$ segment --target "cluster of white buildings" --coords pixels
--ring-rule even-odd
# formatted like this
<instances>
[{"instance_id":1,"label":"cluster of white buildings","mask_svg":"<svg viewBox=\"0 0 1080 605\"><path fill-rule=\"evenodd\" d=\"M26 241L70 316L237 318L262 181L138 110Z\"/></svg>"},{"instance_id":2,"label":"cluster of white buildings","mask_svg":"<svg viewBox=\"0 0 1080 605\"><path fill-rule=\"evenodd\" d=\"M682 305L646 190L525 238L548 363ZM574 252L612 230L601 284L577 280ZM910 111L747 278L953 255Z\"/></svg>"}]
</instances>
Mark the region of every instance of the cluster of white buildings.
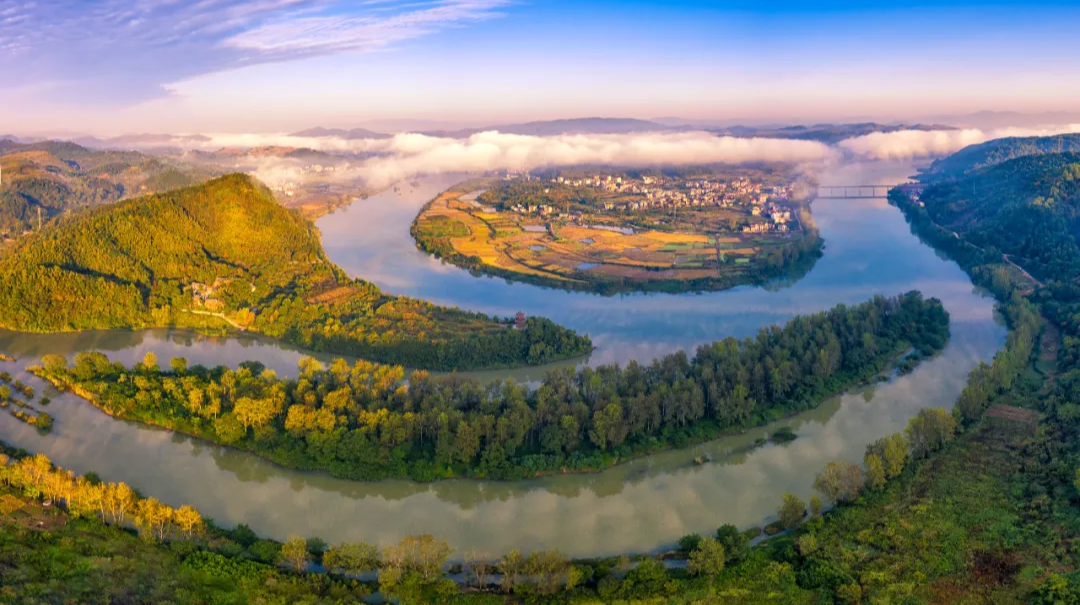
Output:
<instances>
[{"instance_id":1,"label":"cluster of white buildings","mask_svg":"<svg viewBox=\"0 0 1080 605\"><path fill-rule=\"evenodd\" d=\"M743 233L759 233L778 232L783 233L789 230L788 223L791 222L791 212L775 204L769 204L765 206L753 206L751 213L754 216L763 216L769 219L769 221L752 223L743 227Z\"/></svg>"},{"instance_id":2,"label":"cluster of white buildings","mask_svg":"<svg viewBox=\"0 0 1080 605\"><path fill-rule=\"evenodd\" d=\"M779 203L790 199L792 191L790 186L772 186L744 177L725 180L711 178L686 180L657 176L644 176L637 178L608 175L594 175L580 178L558 176L549 180L554 185L591 188L614 194L621 194L632 199L605 202L602 209L614 212L667 208L715 206L727 208L737 206L749 211L750 216L767 219L754 221L742 228L743 233L787 233L792 219L791 211ZM537 215L545 218L560 217L575 221L585 220L580 214L565 214L563 208L547 204L515 204L510 209L518 214ZM525 172L507 172L504 180L540 181L545 180Z\"/></svg>"},{"instance_id":3,"label":"cluster of white buildings","mask_svg":"<svg viewBox=\"0 0 1080 605\"><path fill-rule=\"evenodd\" d=\"M294 182L289 181L289 182L280 183L270 186L271 190L277 193L280 193L286 196L291 197L295 195L299 187L299 184Z\"/></svg>"},{"instance_id":4,"label":"cluster of white buildings","mask_svg":"<svg viewBox=\"0 0 1080 605\"><path fill-rule=\"evenodd\" d=\"M301 168L301 172L304 174L320 174L326 172L334 172L337 168L334 166L325 166L318 164L312 164Z\"/></svg>"},{"instance_id":5,"label":"cluster of white buildings","mask_svg":"<svg viewBox=\"0 0 1080 605\"><path fill-rule=\"evenodd\" d=\"M742 177L731 180L720 180L706 179L681 181L659 176L644 176L639 179L632 179L628 177L595 175L581 179L568 178L560 176L552 179L553 183L572 186L596 188L611 193L636 195L645 198L623 203L609 202L604 204L605 210L635 210L655 208L698 206L711 206L730 207L748 201L753 206L762 206L770 200L788 199L791 191L786 187L774 187Z\"/></svg>"}]
</instances>

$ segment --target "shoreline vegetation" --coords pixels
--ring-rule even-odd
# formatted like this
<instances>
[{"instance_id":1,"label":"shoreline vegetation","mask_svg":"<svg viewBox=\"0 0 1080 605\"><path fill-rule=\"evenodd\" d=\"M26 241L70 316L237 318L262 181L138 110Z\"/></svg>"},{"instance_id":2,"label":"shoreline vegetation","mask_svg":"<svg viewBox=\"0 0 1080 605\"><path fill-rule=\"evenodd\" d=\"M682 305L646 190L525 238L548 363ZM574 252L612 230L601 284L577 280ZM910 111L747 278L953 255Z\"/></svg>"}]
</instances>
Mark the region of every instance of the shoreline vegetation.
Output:
<instances>
[{"instance_id":1,"label":"shoreline vegetation","mask_svg":"<svg viewBox=\"0 0 1080 605\"><path fill-rule=\"evenodd\" d=\"M0 569L5 570L6 595L28 595L39 600L106 602L119 598L186 603L297 600L310 604L354 602L375 588L406 605L417 603L480 605L508 603L593 604L598 603L696 605L719 603L893 603L982 602L1060 605L1080 600L1080 564L1074 538L1080 527L1080 395L1076 282L1080 266L1067 261L1079 248L1075 241L1058 239L1043 257L1060 273L1032 272L1049 285L1035 287L997 252L966 243L967 232L950 231L933 221L924 207L899 192L889 197L908 218L913 231L949 257L999 301L1010 333L992 363L975 367L951 414L942 409L925 409L910 420L906 431L881 438L868 447L863 465L832 462L818 476L809 503L787 493L779 507L772 537L751 548L748 540L762 532L721 526L714 536L688 535L678 541L687 566L667 569L653 556L571 560L557 552L507 553L500 558L469 553L449 568L450 546L430 536L408 537L381 550L372 545L340 544L328 549L324 541L293 536L285 544L259 539L245 526L199 534L162 543L146 520L139 527L142 537L71 510L72 499L45 507L43 488L80 482L43 461L17 463L43 472L20 473L13 462L0 465L5 492L0 498L8 531L0 532ZM937 211L944 194L929 187L920 200ZM378 569L378 580L359 584L346 574ZM1004 222L1013 230L1043 232L1038 223ZM1039 204L1028 212L1057 213L1061 206ZM1060 172L1041 172L1027 179L1059 180ZM331 574L303 573L314 560ZM463 586L454 585L446 571L464 574ZM167 520L165 538L172 538L177 524ZM1005 250L1012 258L1028 258L1014 249Z\"/></svg>"},{"instance_id":2,"label":"shoreline vegetation","mask_svg":"<svg viewBox=\"0 0 1080 605\"><path fill-rule=\"evenodd\" d=\"M537 365L583 356L593 349L589 339L543 318L498 318L387 294L369 282L349 277L326 257L314 224L277 204L268 190L245 175L228 175L197 186L121 202L57 219L41 232L22 238L0 259L0 326L17 331L51 332L176 326L221 333L239 327L314 351L348 355L380 362L436 370L487 369Z\"/></svg>"},{"instance_id":3,"label":"shoreline vegetation","mask_svg":"<svg viewBox=\"0 0 1080 605\"><path fill-rule=\"evenodd\" d=\"M808 273L822 253L824 242L815 226L810 210L811 198L787 204L797 217L790 222L800 226L783 237L727 233L668 232L655 227L643 230L635 223L633 227L583 226L544 218L544 233L531 232L537 219L519 217L511 212L479 212L462 199L481 190L489 181L471 181L446 190L423 206L409 228L418 249L478 276L490 276L538 286L610 296L625 293L719 291L745 285L761 286L798 279ZM475 253L461 252L465 247ZM696 210L707 216L708 210Z\"/></svg>"},{"instance_id":4,"label":"shoreline vegetation","mask_svg":"<svg viewBox=\"0 0 1080 605\"><path fill-rule=\"evenodd\" d=\"M175 359L163 370L152 353L132 368L111 362L101 353L81 353L71 366L65 358L49 354L32 372L63 390L72 391L112 416L150 424L255 453L285 467L325 471L342 478L371 481L400 476L423 481L460 477L514 480L552 473L599 471L641 455L708 440L761 425L817 406L825 399L869 379L911 348L916 356L933 355L948 342L948 316L939 302L914 292L792 319L783 327L764 328L755 338L725 340L700 347L692 360L682 351L651 363L551 371L535 391L508 380L486 384L454 375L435 377L418 370L407 377L402 367L338 360L326 367L311 358L303 359L298 379L281 379L255 362L243 362L237 369L189 367L184 359Z\"/></svg>"}]
</instances>

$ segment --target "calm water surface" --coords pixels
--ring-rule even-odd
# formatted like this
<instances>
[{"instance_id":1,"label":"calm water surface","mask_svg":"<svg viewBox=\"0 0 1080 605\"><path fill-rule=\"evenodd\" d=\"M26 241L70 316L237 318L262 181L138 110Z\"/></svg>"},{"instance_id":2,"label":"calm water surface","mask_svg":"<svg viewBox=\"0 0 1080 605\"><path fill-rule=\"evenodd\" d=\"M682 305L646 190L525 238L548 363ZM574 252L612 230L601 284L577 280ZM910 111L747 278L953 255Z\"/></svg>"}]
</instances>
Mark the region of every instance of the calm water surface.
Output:
<instances>
[{"instance_id":1,"label":"calm water surface","mask_svg":"<svg viewBox=\"0 0 1080 605\"><path fill-rule=\"evenodd\" d=\"M433 533L462 550L476 549L495 556L512 548L553 548L578 556L658 549L691 532L712 532L721 522L745 526L770 520L784 490L808 497L814 474L831 459L860 460L866 443L901 428L921 406L951 406L971 369L979 360L989 360L1004 341L1005 330L994 317L992 301L976 291L961 270L912 237L900 212L879 199L817 200L812 210L826 243L825 256L801 279L764 288L742 288L713 294L600 296L569 293L472 275L421 254L410 240L407 227L421 205L458 177L429 178L362 201L319 220L328 255L352 274L367 278L389 291L504 316L518 312L544 316L590 335L598 348L585 363L594 364L643 360L731 335L744 336L798 314L916 289L942 300L952 315L952 339L946 350L909 375L831 400L816 410L767 427L686 450L660 454L593 475L565 475L512 483L461 480L429 484L395 481L366 484L277 468L255 457L107 417L76 397L54 394L47 411L58 419L53 433L45 437L6 414L0 414L0 440L50 455L58 464L82 472L94 470L108 480L123 480L173 505L191 503L222 524L245 522L261 533L282 539L290 534L317 535L329 541L362 540L386 543L411 533ZM194 363L231 365L254 358L283 373L292 374L303 351L259 338L207 338L167 329L136 332L94 332L71 335L26 335L0 331L0 349L20 359L0 366L42 390L46 387L21 370L45 353L99 350L128 363L152 349L163 360L180 354ZM895 182L911 172L910 165L879 164L841 168L821 177L823 182ZM800 437L793 443L752 448L752 441L782 425L793 426ZM520 380L540 378L543 369L508 373ZM697 467L692 459L707 452L715 462ZM498 378L508 372L479 373L480 378Z\"/></svg>"}]
</instances>

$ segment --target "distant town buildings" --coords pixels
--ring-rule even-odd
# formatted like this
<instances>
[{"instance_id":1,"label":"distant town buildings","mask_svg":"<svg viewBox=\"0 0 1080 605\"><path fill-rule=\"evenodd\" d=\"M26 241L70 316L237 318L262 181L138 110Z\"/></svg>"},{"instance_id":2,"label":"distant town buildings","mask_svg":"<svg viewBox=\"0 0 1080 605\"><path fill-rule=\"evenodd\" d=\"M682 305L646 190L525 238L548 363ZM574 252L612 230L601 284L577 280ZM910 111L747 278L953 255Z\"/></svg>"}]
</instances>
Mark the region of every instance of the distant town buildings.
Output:
<instances>
[{"instance_id":1,"label":"distant town buildings","mask_svg":"<svg viewBox=\"0 0 1080 605\"><path fill-rule=\"evenodd\" d=\"M769 185L743 177L730 178L710 177L686 180L661 176L642 175L639 179L627 176L594 174L590 176L578 177L555 176L548 181L554 185L596 189L610 194L611 201L603 201L598 211L623 213L643 210L703 207L741 208L752 216L768 218L767 222L756 222L743 228L744 232L758 233L771 231L786 232L791 221L790 212L777 205L791 199L792 189L790 185ZM528 204L518 203L508 208L513 212L545 218L562 218L581 221L581 216L550 204ZM504 180L538 181L542 179L526 172L507 171ZM550 188L545 188L544 193L550 193Z\"/></svg>"}]
</instances>

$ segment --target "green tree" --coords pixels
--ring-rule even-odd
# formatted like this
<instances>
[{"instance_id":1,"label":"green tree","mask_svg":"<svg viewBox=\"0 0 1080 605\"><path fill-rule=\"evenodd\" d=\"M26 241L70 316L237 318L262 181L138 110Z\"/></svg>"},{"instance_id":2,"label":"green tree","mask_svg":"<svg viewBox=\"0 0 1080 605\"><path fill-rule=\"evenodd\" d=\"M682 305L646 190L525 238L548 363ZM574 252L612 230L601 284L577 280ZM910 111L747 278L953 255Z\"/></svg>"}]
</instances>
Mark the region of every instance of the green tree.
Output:
<instances>
[{"instance_id":1,"label":"green tree","mask_svg":"<svg viewBox=\"0 0 1080 605\"><path fill-rule=\"evenodd\" d=\"M821 493L829 500L833 502L845 502L852 501L857 498L864 482L860 466L847 462L835 461L828 463L823 471L816 476L814 483L814 488Z\"/></svg>"},{"instance_id":2,"label":"green tree","mask_svg":"<svg viewBox=\"0 0 1080 605\"><path fill-rule=\"evenodd\" d=\"M327 549L323 556L323 564L327 569L350 574L358 574L377 569L379 562L379 552L376 546L362 542L342 542Z\"/></svg>"},{"instance_id":3,"label":"green tree","mask_svg":"<svg viewBox=\"0 0 1080 605\"><path fill-rule=\"evenodd\" d=\"M310 561L310 556L307 544L307 540L300 536L296 535L292 535L282 544L281 551L282 558L292 566L295 571L300 572L304 571Z\"/></svg>"},{"instance_id":4,"label":"green tree","mask_svg":"<svg viewBox=\"0 0 1080 605\"><path fill-rule=\"evenodd\" d=\"M726 561L724 547L714 538L707 537L702 539L697 550L691 553L688 563L688 570L692 575L699 576L703 575L708 578L709 594L711 599L714 593L713 584L714 577L723 571Z\"/></svg>"},{"instance_id":5,"label":"green tree","mask_svg":"<svg viewBox=\"0 0 1080 605\"><path fill-rule=\"evenodd\" d=\"M521 576L524 572L525 559L518 549L512 549L500 562L499 567L503 577L503 585L505 592L510 593L514 591L520 582Z\"/></svg>"},{"instance_id":6,"label":"green tree","mask_svg":"<svg viewBox=\"0 0 1080 605\"><path fill-rule=\"evenodd\" d=\"M749 539L732 524L726 524L719 527L715 534L716 539L724 548L726 559L729 563L736 563L744 559L747 555L749 551Z\"/></svg>"},{"instance_id":7,"label":"green tree","mask_svg":"<svg viewBox=\"0 0 1080 605\"><path fill-rule=\"evenodd\" d=\"M941 408L924 408L914 417L910 419L905 431L911 454L913 458L921 458L942 447L953 439L957 426L956 418L949 412Z\"/></svg>"},{"instance_id":8,"label":"green tree","mask_svg":"<svg viewBox=\"0 0 1080 605\"><path fill-rule=\"evenodd\" d=\"M648 598L660 594L665 590L668 580L667 571L663 564L654 558L649 557L639 561L637 565L627 573L623 583L623 588L629 597L641 599Z\"/></svg>"},{"instance_id":9,"label":"green tree","mask_svg":"<svg viewBox=\"0 0 1080 605\"><path fill-rule=\"evenodd\" d=\"M688 534L680 538L678 542L680 551L686 554L690 553L697 549L702 539L701 534Z\"/></svg>"},{"instance_id":10,"label":"green tree","mask_svg":"<svg viewBox=\"0 0 1080 605\"><path fill-rule=\"evenodd\" d=\"M217 436L220 441L227 445L235 443L247 435L247 430L232 412L219 416L214 422L214 429Z\"/></svg>"},{"instance_id":11,"label":"green tree","mask_svg":"<svg viewBox=\"0 0 1080 605\"><path fill-rule=\"evenodd\" d=\"M894 433L878 441L883 443L878 454L883 460L887 478L893 478L899 475L902 471L907 461L908 453L908 445L906 440L902 434L898 433Z\"/></svg>"},{"instance_id":12,"label":"green tree","mask_svg":"<svg viewBox=\"0 0 1080 605\"><path fill-rule=\"evenodd\" d=\"M152 351L147 351L144 355L143 359L140 365L140 369L144 372L149 373L157 373L160 369L156 354Z\"/></svg>"},{"instance_id":13,"label":"green tree","mask_svg":"<svg viewBox=\"0 0 1080 605\"><path fill-rule=\"evenodd\" d=\"M866 485L873 490L878 490L885 486L886 482L886 474L883 462L877 454L870 453L865 456L864 461L866 469Z\"/></svg>"},{"instance_id":14,"label":"green tree","mask_svg":"<svg viewBox=\"0 0 1080 605\"><path fill-rule=\"evenodd\" d=\"M281 413L281 409L272 398L261 398L241 397L235 402L233 412L236 418L246 430L251 429L258 429L268 425L274 417Z\"/></svg>"},{"instance_id":15,"label":"green tree","mask_svg":"<svg viewBox=\"0 0 1080 605\"><path fill-rule=\"evenodd\" d=\"M182 374L186 373L188 366L188 362L186 358L180 357L175 357L170 360L170 366L172 371L177 374Z\"/></svg>"},{"instance_id":16,"label":"green tree","mask_svg":"<svg viewBox=\"0 0 1080 605\"><path fill-rule=\"evenodd\" d=\"M612 403L594 413L593 420L593 428L590 432L590 438L599 449L617 448L625 438L626 433L622 409L618 404Z\"/></svg>"},{"instance_id":17,"label":"green tree","mask_svg":"<svg viewBox=\"0 0 1080 605\"><path fill-rule=\"evenodd\" d=\"M46 354L41 359L41 364L49 373L57 373L66 370L68 366L68 362L64 356L55 354Z\"/></svg>"},{"instance_id":18,"label":"green tree","mask_svg":"<svg viewBox=\"0 0 1080 605\"><path fill-rule=\"evenodd\" d=\"M807 512L805 503L792 493L788 492L783 495L781 504L778 510L778 517L781 524L785 529L792 529L801 523Z\"/></svg>"},{"instance_id":19,"label":"green tree","mask_svg":"<svg viewBox=\"0 0 1080 605\"><path fill-rule=\"evenodd\" d=\"M563 554L557 550L549 551L533 551L525 562L525 573L535 579L538 591L542 594L552 594L557 591L561 584L565 584L569 577L569 572L572 568L569 559Z\"/></svg>"}]
</instances>

